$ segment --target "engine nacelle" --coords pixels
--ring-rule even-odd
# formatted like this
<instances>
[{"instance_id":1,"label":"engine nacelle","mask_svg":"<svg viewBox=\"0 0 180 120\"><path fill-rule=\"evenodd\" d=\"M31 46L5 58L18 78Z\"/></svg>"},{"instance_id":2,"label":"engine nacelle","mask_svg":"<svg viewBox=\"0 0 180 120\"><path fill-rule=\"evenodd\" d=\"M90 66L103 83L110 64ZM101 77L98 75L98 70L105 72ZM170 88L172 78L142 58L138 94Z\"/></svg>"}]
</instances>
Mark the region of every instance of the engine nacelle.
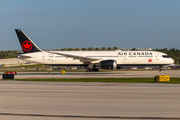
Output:
<instances>
[{"instance_id":1,"label":"engine nacelle","mask_svg":"<svg viewBox=\"0 0 180 120\"><path fill-rule=\"evenodd\" d=\"M101 69L116 69L117 67L117 61L115 60L103 60L105 61L101 61L99 67L100 65Z\"/></svg>"}]
</instances>

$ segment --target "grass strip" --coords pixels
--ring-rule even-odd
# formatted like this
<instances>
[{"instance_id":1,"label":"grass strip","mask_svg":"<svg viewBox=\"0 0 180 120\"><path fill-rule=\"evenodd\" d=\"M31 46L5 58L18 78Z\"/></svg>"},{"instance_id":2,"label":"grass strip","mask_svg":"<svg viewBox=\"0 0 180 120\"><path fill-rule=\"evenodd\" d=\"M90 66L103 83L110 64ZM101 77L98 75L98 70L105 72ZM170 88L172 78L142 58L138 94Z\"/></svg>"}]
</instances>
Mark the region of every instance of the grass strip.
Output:
<instances>
[{"instance_id":1,"label":"grass strip","mask_svg":"<svg viewBox=\"0 0 180 120\"><path fill-rule=\"evenodd\" d=\"M36 78L32 79L15 79L12 81L49 81L53 82L51 81L56 82L107 82L111 83L109 82L120 83L154 83L154 78L57 78L43 79L39 79ZM179 84L180 82L180 78L170 78L170 81L168 82L159 82L162 83L170 83Z\"/></svg>"}]
</instances>

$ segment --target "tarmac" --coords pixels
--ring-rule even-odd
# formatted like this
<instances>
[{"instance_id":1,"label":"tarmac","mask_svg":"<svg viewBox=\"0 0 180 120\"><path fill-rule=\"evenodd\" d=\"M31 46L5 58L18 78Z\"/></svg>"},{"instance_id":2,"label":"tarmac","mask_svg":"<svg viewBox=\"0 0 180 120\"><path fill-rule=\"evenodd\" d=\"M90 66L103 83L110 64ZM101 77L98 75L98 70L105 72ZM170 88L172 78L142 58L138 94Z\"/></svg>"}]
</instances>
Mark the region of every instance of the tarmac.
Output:
<instances>
[{"instance_id":1,"label":"tarmac","mask_svg":"<svg viewBox=\"0 0 180 120\"><path fill-rule=\"evenodd\" d=\"M144 120L151 119L155 120L164 119L169 120L176 119L180 119L180 84L162 84L152 83L148 84L144 83L101 83L63 82L33 82L11 81L0 81L0 97L1 95L0 104L0 119L7 120L46 120L60 120L105 120L103 119L112 120L116 119L127 120Z\"/></svg>"},{"instance_id":2,"label":"tarmac","mask_svg":"<svg viewBox=\"0 0 180 120\"><path fill-rule=\"evenodd\" d=\"M31 82L23 81L14 81L0 80L0 97L1 95L0 104L0 119L7 120L33 120L60 120L105 120L103 119L112 120L116 119L127 120L145 120L150 119L157 120L161 119L170 120L175 119L180 120L180 84L137 83L97 83L89 82L91 83L83 82L43 82L35 81ZM57 72L19 72L15 75L15 79L39 78L96 78L100 77L102 78L125 77L123 78L132 77L153 77L157 75L170 75L170 77L180 77L179 70L165 70L160 72L158 71L124 71L102 72L89 73L83 72L66 72L66 74L61 74Z\"/></svg>"},{"instance_id":3,"label":"tarmac","mask_svg":"<svg viewBox=\"0 0 180 120\"><path fill-rule=\"evenodd\" d=\"M159 75L170 75L170 77L180 77L180 70L171 70L157 71L151 70L149 71L118 71L100 72L67 72L64 74L59 73L61 72L17 72L17 75L15 75L15 79L28 79L37 78L35 79L42 78L133 78L137 77L141 78L146 77L153 77ZM2 74L4 74L2 71L0 74L0 79L2 79Z\"/></svg>"}]
</instances>

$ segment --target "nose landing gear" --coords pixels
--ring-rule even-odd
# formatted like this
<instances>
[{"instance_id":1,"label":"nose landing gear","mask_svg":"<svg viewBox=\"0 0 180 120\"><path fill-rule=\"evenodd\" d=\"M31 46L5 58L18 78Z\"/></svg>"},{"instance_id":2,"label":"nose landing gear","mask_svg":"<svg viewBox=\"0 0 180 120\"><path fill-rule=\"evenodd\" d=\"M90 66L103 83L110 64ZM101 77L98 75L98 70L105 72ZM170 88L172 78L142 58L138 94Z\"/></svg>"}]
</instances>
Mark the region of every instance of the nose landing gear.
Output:
<instances>
[{"instance_id":1,"label":"nose landing gear","mask_svg":"<svg viewBox=\"0 0 180 120\"><path fill-rule=\"evenodd\" d=\"M159 71L162 71L163 70L163 66L160 66L159 69Z\"/></svg>"}]
</instances>

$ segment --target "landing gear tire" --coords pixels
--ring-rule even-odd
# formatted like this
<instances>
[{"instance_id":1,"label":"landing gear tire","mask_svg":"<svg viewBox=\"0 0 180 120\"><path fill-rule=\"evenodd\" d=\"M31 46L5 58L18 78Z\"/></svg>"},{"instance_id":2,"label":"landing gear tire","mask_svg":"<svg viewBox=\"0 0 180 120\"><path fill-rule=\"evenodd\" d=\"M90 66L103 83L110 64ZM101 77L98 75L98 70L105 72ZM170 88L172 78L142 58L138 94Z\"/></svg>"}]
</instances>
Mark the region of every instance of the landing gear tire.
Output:
<instances>
[{"instance_id":1,"label":"landing gear tire","mask_svg":"<svg viewBox=\"0 0 180 120\"><path fill-rule=\"evenodd\" d=\"M92 69L88 68L87 67L86 72L91 72L91 70Z\"/></svg>"},{"instance_id":2,"label":"landing gear tire","mask_svg":"<svg viewBox=\"0 0 180 120\"><path fill-rule=\"evenodd\" d=\"M97 68L93 68L93 70L92 68L93 72L98 72L100 70Z\"/></svg>"},{"instance_id":3,"label":"landing gear tire","mask_svg":"<svg viewBox=\"0 0 180 120\"><path fill-rule=\"evenodd\" d=\"M93 69L88 68L87 67L86 72L98 72L100 70L97 68L91 68Z\"/></svg>"}]
</instances>

